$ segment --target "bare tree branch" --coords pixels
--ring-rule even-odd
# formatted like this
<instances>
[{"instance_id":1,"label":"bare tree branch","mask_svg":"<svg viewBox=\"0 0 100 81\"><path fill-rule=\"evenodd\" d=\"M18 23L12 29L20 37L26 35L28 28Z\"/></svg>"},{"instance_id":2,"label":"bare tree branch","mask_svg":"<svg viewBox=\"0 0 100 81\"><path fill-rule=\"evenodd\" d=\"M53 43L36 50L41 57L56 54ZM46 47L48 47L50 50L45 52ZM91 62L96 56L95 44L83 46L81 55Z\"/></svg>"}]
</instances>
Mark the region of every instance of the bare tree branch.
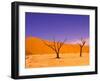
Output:
<instances>
[{"instance_id":1,"label":"bare tree branch","mask_svg":"<svg viewBox=\"0 0 100 81\"><path fill-rule=\"evenodd\" d=\"M54 50L56 49L51 45L47 44L44 40L42 40L44 44Z\"/></svg>"},{"instance_id":2,"label":"bare tree branch","mask_svg":"<svg viewBox=\"0 0 100 81\"><path fill-rule=\"evenodd\" d=\"M53 38L53 44L49 44L44 41L45 40L42 40L44 44L50 48L54 51L56 52L57 57L55 58L60 58L59 55L61 47L63 46L66 40L66 38L63 42L57 41L56 43L55 38Z\"/></svg>"},{"instance_id":3,"label":"bare tree branch","mask_svg":"<svg viewBox=\"0 0 100 81\"><path fill-rule=\"evenodd\" d=\"M85 46L86 41L82 38L81 39L81 43L78 43L78 44L80 47L80 58L82 55L82 51L84 44Z\"/></svg>"}]
</instances>

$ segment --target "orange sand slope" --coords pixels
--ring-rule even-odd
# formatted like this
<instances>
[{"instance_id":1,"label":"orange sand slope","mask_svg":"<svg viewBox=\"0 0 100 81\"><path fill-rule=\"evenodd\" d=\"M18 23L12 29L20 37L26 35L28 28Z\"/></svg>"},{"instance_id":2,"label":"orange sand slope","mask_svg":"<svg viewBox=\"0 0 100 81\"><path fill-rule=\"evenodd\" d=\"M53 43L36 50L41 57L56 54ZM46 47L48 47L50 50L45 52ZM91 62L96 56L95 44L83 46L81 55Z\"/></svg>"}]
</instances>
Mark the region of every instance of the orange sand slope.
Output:
<instances>
[{"instance_id":1,"label":"orange sand slope","mask_svg":"<svg viewBox=\"0 0 100 81\"><path fill-rule=\"evenodd\" d=\"M56 55L54 51L48 47L43 43L42 39L37 38L33 37L29 37L27 38L26 39L26 59L25 63L26 61L25 66L26 68L30 68L45 67L56 67L56 66L58 67L62 66L60 67L65 66L78 66L89 65L89 46L84 46L83 48L82 57L80 57L79 51L80 53L80 49L79 45L71 44L63 44L65 45L61 48L60 55L61 58L59 59L56 58ZM50 44L54 43L46 40L45 40L43 40L47 43Z\"/></svg>"},{"instance_id":2,"label":"orange sand slope","mask_svg":"<svg viewBox=\"0 0 100 81\"><path fill-rule=\"evenodd\" d=\"M42 39L34 37L27 37L26 40L26 55L35 54L51 54L55 53L52 49L48 47L43 43ZM79 53L80 49L79 45L75 44L64 44L61 49L60 53ZM83 53L89 53L89 46L84 46L83 49ZM45 40L43 40L47 43L50 44L54 43L46 40Z\"/></svg>"}]
</instances>

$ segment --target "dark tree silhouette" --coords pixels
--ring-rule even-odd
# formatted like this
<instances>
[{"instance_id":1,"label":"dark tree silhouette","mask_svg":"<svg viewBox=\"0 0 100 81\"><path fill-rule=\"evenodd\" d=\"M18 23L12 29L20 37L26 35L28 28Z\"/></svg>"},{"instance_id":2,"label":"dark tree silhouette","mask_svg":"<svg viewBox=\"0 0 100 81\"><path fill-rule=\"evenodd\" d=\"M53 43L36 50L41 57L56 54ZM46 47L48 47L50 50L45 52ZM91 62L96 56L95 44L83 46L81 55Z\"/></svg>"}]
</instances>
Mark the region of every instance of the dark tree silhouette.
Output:
<instances>
[{"instance_id":1,"label":"dark tree silhouette","mask_svg":"<svg viewBox=\"0 0 100 81\"><path fill-rule=\"evenodd\" d=\"M53 50L56 54L56 58L60 59L58 58L60 58L59 53L60 55L60 51L66 40L66 38L63 42L57 41L56 42L54 38L53 40L53 44L50 44L46 42L43 40L42 40L45 45Z\"/></svg>"},{"instance_id":2,"label":"dark tree silhouette","mask_svg":"<svg viewBox=\"0 0 100 81\"><path fill-rule=\"evenodd\" d=\"M82 57L82 51L84 44L85 46L86 41L82 38L81 39L81 43L79 43L80 49L80 57Z\"/></svg>"}]
</instances>

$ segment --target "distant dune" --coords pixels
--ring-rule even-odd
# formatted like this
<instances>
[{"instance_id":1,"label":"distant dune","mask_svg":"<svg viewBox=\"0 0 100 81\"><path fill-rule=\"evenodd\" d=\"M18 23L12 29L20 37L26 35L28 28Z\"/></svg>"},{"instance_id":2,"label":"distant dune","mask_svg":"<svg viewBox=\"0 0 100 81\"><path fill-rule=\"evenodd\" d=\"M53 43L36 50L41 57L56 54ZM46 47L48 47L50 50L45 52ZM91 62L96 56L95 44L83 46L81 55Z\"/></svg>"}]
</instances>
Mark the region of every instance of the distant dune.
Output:
<instances>
[{"instance_id":1,"label":"distant dune","mask_svg":"<svg viewBox=\"0 0 100 81\"><path fill-rule=\"evenodd\" d=\"M55 52L44 44L42 40L43 40L47 43L49 44L53 44L53 42L51 41L46 40L34 37L26 37L26 43L25 41L26 45L25 43L26 47L26 55L37 54L51 54L55 53ZM61 52L59 53L79 53L80 49L79 45L75 44L63 44L65 45L61 48ZM89 53L89 46L86 46L86 44L83 48L83 52L85 53Z\"/></svg>"}]
</instances>

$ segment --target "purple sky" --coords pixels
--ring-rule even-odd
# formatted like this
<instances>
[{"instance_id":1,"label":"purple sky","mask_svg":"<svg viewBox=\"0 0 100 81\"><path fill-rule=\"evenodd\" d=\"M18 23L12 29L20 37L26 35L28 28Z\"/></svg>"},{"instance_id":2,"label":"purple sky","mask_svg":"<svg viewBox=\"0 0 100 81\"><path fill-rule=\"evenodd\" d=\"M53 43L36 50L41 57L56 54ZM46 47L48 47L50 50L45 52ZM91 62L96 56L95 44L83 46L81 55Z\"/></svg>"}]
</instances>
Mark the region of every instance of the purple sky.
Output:
<instances>
[{"instance_id":1,"label":"purple sky","mask_svg":"<svg viewBox=\"0 0 100 81\"><path fill-rule=\"evenodd\" d=\"M63 14L57 14L41 13L36 13L26 12L25 18L27 19L25 19L26 25L25 23L26 27L26 37L33 36L33 37L37 37L48 40L52 40L54 36L57 39L55 40L59 40L61 41L65 39L66 38L70 41L76 40L81 38L81 37L85 38L89 38L89 16L87 15L79 15Z\"/></svg>"}]
</instances>

